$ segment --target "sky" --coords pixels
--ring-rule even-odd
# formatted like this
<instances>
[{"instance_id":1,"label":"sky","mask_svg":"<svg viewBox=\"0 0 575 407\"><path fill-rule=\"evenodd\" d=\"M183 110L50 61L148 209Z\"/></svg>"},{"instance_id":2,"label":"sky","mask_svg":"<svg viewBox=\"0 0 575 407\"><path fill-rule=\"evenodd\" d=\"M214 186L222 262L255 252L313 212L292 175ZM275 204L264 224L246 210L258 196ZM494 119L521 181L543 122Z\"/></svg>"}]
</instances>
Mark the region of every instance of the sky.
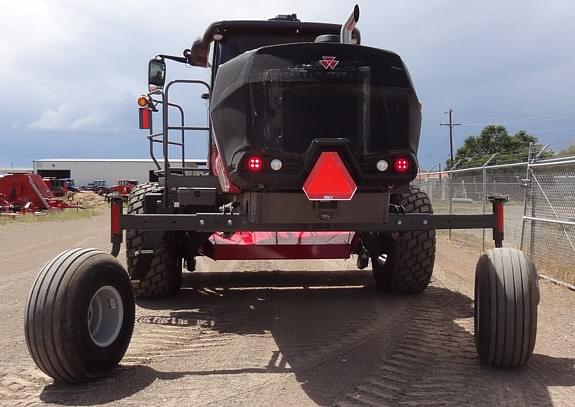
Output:
<instances>
[{"instance_id":1,"label":"sky","mask_svg":"<svg viewBox=\"0 0 575 407\"><path fill-rule=\"evenodd\" d=\"M3 96L0 100L0 167L31 167L33 159L60 158L147 158L149 149L144 130L138 130L137 97L147 90L147 61L158 53L180 55L213 21L240 19L266 19L279 14L296 13L302 21L343 22L355 3L350 1L306 0L275 1L119 0L0 0L2 23L0 27L0 86ZM452 107L457 125L454 135L455 148L461 145L466 136L479 133L485 125L502 124L512 133L524 129L558 151L575 141L575 2L567 0L531 1L482 1L412 0L396 1L370 0L359 2L361 12L359 24L364 45L392 50L401 56L410 71L423 111L419 159L422 169L436 168L449 157L448 128L439 124L447 121L446 111ZM168 78L206 79L207 70L168 63ZM198 96L174 95L185 99L194 112L192 119L202 121L188 125L204 125L206 105ZM186 152L190 158L204 158L206 154L206 135L192 135Z\"/></svg>"}]
</instances>

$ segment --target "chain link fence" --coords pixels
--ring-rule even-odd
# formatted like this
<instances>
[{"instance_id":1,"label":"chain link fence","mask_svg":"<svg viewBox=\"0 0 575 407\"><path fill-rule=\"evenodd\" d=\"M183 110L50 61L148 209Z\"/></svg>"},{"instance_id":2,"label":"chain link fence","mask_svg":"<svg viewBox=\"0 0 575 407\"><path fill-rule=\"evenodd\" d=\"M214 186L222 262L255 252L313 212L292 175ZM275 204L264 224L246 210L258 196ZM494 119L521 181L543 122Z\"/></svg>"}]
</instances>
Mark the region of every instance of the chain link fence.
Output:
<instances>
[{"instance_id":1,"label":"chain link fence","mask_svg":"<svg viewBox=\"0 0 575 407\"><path fill-rule=\"evenodd\" d=\"M572 285L575 284L575 206L575 158L564 158L557 160L536 161L530 157L529 163L504 164L440 172L420 173L414 184L427 193L431 199L435 214L466 214L491 213L492 209L487 197L491 195L505 195L510 198L505 207L505 246L519 248L525 250L536 264L540 273ZM492 234L491 230L455 230L443 232L452 240L461 241L483 250L493 246Z\"/></svg>"},{"instance_id":2,"label":"chain link fence","mask_svg":"<svg viewBox=\"0 0 575 407\"><path fill-rule=\"evenodd\" d=\"M553 162L534 163L529 165L528 190L526 195L523 225L523 248L531 257L540 268L540 272L575 286L575 160L561 160Z\"/></svg>"}]
</instances>

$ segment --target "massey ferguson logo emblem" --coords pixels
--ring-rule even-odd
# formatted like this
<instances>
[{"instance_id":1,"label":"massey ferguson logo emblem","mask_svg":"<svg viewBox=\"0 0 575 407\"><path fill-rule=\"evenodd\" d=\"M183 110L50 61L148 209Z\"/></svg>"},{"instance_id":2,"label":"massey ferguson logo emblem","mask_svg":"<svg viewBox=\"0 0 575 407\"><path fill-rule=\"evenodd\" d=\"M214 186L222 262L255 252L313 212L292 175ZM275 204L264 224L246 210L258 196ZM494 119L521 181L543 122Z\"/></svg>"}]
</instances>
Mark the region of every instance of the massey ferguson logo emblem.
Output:
<instances>
[{"instance_id":1,"label":"massey ferguson logo emblem","mask_svg":"<svg viewBox=\"0 0 575 407\"><path fill-rule=\"evenodd\" d=\"M334 56L322 56L322 58L319 62L323 67L323 68L327 70L331 70L335 69L339 62Z\"/></svg>"}]
</instances>

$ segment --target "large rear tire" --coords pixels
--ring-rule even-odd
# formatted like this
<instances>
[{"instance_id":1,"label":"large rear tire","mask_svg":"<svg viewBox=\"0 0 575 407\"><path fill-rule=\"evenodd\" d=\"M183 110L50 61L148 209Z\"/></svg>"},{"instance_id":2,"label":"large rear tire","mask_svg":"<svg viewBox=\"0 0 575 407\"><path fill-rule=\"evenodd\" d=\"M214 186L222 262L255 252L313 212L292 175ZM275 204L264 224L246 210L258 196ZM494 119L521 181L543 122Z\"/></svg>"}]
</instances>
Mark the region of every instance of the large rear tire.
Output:
<instances>
[{"instance_id":1,"label":"large rear tire","mask_svg":"<svg viewBox=\"0 0 575 407\"><path fill-rule=\"evenodd\" d=\"M387 293L395 293L412 294L422 292L429 284L432 274L434 265L436 245L435 230L419 231L402 232L397 234L377 233L371 248L370 255L372 262L373 275L377 288ZM399 208L405 213L433 213L432 206L427 194L417 188L412 188L409 192L391 196L391 204Z\"/></svg>"},{"instance_id":2,"label":"large rear tire","mask_svg":"<svg viewBox=\"0 0 575 407\"><path fill-rule=\"evenodd\" d=\"M502 368L515 368L525 365L532 354L535 345L537 326L537 310L539 299L538 277L535 267L525 254L516 249L508 248L497 248L488 251L480 257L476 267L474 311L476 348L480 358L484 364Z\"/></svg>"},{"instance_id":3,"label":"large rear tire","mask_svg":"<svg viewBox=\"0 0 575 407\"><path fill-rule=\"evenodd\" d=\"M38 367L57 382L66 383L77 383L91 381L104 375L118 364L127 350L133 331L135 312L135 304L131 284L126 271L114 257L107 253L93 249L73 249L61 253L42 268L35 281L27 302L25 324L25 337L30 355Z\"/></svg>"},{"instance_id":4,"label":"large rear tire","mask_svg":"<svg viewBox=\"0 0 575 407\"><path fill-rule=\"evenodd\" d=\"M145 276L133 284L136 298L146 298L151 299L172 297L178 293L182 284L182 257L178 252L177 248L171 234L166 233L157 247L149 269ZM145 232L137 230L126 230L126 249L128 272L131 277L134 272L137 260L137 253L142 247ZM155 189L155 184L143 184L135 187L130 194L127 207L128 214L139 214L144 213L144 195L149 192Z\"/></svg>"}]
</instances>

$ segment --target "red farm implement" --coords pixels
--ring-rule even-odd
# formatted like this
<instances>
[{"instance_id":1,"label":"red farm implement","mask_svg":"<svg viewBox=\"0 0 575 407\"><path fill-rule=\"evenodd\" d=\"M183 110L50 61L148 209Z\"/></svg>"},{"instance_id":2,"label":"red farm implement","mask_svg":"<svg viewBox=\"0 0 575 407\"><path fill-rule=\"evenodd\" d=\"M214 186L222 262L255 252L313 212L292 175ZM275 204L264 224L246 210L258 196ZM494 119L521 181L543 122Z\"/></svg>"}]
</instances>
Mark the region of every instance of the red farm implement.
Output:
<instances>
[{"instance_id":1,"label":"red farm implement","mask_svg":"<svg viewBox=\"0 0 575 407\"><path fill-rule=\"evenodd\" d=\"M42 179L47 186L55 197L65 197L68 192L68 185L66 179L60 179L48 177L42 178Z\"/></svg>"},{"instance_id":2,"label":"red farm implement","mask_svg":"<svg viewBox=\"0 0 575 407\"><path fill-rule=\"evenodd\" d=\"M132 191L138 184L138 180L132 180L122 179L124 180L119 180L117 185L110 187L108 195L109 198L116 197L120 197L127 201L129 195Z\"/></svg>"},{"instance_id":3,"label":"red farm implement","mask_svg":"<svg viewBox=\"0 0 575 407\"><path fill-rule=\"evenodd\" d=\"M78 208L78 205L72 205L63 200L55 198L49 187L38 174L9 174L0 178L0 210L4 212L33 212L53 209Z\"/></svg>"}]
</instances>

